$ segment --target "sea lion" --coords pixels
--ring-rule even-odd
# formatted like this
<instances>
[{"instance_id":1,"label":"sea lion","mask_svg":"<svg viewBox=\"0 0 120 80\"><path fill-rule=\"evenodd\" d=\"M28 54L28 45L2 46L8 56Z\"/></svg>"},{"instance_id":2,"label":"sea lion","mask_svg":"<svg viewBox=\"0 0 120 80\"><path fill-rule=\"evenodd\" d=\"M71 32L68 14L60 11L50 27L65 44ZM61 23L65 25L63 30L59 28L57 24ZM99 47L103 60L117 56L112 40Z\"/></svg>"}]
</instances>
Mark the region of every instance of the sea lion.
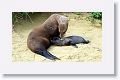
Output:
<instances>
[{"instance_id":1,"label":"sea lion","mask_svg":"<svg viewBox=\"0 0 120 80\"><path fill-rule=\"evenodd\" d=\"M79 47L75 44L84 43L82 44L87 44L91 41L87 40L86 41L83 37L79 36L67 36L69 37L65 37L61 39L60 37L54 37L51 39L51 43L54 45L61 46L70 46L71 45L76 47L77 48Z\"/></svg>"},{"instance_id":2,"label":"sea lion","mask_svg":"<svg viewBox=\"0 0 120 80\"><path fill-rule=\"evenodd\" d=\"M47 50L50 46L51 44L50 39L52 39L54 37L62 37L65 33L67 31L68 25L68 18L64 16L58 14L54 14L50 16L43 24L36 28L32 30L28 36L27 43L28 48L33 52L43 56L47 58L48 59L53 60L60 59L55 56L49 53Z\"/></svg>"}]
</instances>

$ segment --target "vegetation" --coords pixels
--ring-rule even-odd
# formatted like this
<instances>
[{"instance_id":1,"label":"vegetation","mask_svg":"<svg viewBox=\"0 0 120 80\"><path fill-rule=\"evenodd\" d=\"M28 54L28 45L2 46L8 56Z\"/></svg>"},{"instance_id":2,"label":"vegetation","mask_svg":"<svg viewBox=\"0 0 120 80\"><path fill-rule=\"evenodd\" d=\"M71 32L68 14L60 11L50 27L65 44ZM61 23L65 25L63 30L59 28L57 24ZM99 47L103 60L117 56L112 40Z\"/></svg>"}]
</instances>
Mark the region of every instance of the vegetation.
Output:
<instances>
[{"instance_id":1,"label":"vegetation","mask_svg":"<svg viewBox=\"0 0 120 80\"><path fill-rule=\"evenodd\" d=\"M87 12L90 13L90 17L92 18L101 20L102 18L102 12ZM74 14L78 15L82 15L83 12L74 12Z\"/></svg>"},{"instance_id":2,"label":"vegetation","mask_svg":"<svg viewBox=\"0 0 120 80\"><path fill-rule=\"evenodd\" d=\"M73 17L76 17L74 18L79 20L80 19L86 18L86 20L88 20L93 24L97 23L102 25L102 12L74 12L72 13L77 15ZM24 22L26 20L32 22L34 22L32 20L34 15L35 16L36 16L34 12L13 12L12 15L12 21L13 27L14 29L14 25L17 23L21 23L24 19ZM67 12L65 16L69 16L69 15ZM44 14L44 13L43 12L43 14ZM60 13L59 12L59 14L60 14Z\"/></svg>"},{"instance_id":3,"label":"vegetation","mask_svg":"<svg viewBox=\"0 0 120 80\"><path fill-rule=\"evenodd\" d=\"M12 23L14 24L19 22L21 20L25 20L23 19L27 20L28 19L31 23L32 21L32 20L30 16L32 16L30 15L34 13L30 12L13 12L12 15Z\"/></svg>"},{"instance_id":4,"label":"vegetation","mask_svg":"<svg viewBox=\"0 0 120 80\"><path fill-rule=\"evenodd\" d=\"M102 12L92 12L91 15L91 17L95 18L93 19L97 19L101 20L102 18Z\"/></svg>"},{"instance_id":5,"label":"vegetation","mask_svg":"<svg viewBox=\"0 0 120 80\"><path fill-rule=\"evenodd\" d=\"M74 14L79 15L83 14L81 13L83 12L74 12Z\"/></svg>"}]
</instances>

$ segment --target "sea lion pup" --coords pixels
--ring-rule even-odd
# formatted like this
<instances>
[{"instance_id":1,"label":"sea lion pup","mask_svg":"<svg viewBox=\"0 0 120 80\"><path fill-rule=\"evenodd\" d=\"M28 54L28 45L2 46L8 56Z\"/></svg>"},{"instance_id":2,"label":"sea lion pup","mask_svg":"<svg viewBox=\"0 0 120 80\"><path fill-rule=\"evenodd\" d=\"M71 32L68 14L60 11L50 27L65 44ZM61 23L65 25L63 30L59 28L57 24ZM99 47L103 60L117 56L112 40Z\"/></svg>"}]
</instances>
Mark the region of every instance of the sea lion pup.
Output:
<instances>
[{"instance_id":1,"label":"sea lion pup","mask_svg":"<svg viewBox=\"0 0 120 80\"><path fill-rule=\"evenodd\" d=\"M47 58L48 59L53 60L60 59L55 56L49 53L47 50L50 46L51 44L50 40L54 37L60 37L58 36L62 37L65 33L67 31L68 25L68 18L64 16L58 14L54 14L50 16L43 24L36 28L31 31L28 37L27 41L27 45L29 49L33 52L43 56Z\"/></svg>"},{"instance_id":2,"label":"sea lion pup","mask_svg":"<svg viewBox=\"0 0 120 80\"><path fill-rule=\"evenodd\" d=\"M60 37L54 37L51 41L51 42L53 45L62 46L70 46L71 45L77 48L79 47L75 44L84 43L82 44L87 44L91 41L88 40L85 40L83 37L79 36L68 36L70 37L65 37L61 39Z\"/></svg>"}]
</instances>

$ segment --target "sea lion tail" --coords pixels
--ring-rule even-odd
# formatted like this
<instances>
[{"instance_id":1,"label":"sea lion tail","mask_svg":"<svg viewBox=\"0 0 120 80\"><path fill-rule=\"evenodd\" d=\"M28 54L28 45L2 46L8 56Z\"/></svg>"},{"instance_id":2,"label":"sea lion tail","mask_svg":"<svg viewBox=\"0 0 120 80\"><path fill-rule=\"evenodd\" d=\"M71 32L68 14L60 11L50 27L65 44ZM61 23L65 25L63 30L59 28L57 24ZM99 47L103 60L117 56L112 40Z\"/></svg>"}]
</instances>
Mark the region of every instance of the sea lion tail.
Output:
<instances>
[{"instance_id":1,"label":"sea lion tail","mask_svg":"<svg viewBox=\"0 0 120 80\"><path fill-rule=\"evenodd\" d=\"M36 52L38 54L45 57L46 58L52 60L60 60L60 59L50 53L46 50L41 49L37 49Z\"/></svg>"}]
</instances>

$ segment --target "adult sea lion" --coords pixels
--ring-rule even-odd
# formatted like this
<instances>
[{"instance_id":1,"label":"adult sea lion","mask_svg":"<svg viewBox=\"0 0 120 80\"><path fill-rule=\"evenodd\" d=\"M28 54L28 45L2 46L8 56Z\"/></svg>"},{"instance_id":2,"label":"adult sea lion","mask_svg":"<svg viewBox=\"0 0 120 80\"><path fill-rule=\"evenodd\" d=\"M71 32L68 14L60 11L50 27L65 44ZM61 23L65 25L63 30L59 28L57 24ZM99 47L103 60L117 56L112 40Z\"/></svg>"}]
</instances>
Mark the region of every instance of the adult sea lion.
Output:
<instances>
[{"instance_id":1,"label":"adult sea lion","mask_svg":"<svg viewBox=\"0 0 120 80\"><path fill-rule=\"evenodd\" d=\"M83 37L79 36L67 36L69 37L65 37L61 39L60 37L53 37L53 39L51 39L51 43L54 45L61 46L70 46L71 45L76 47L77 48L79 47L75 44L84 43L82 44L87 44L91 41L87 40L86 41Z\"/></svg>"},{"instance_id":2,"label":"adult sea lion","mask_svg":"<svg viewBox=\"0 0 120 80\"><path fill-rule=\"evenodd\" d=\"M64 16L58 14L54 14L50 16L43 24L36 28L31 31L28 37L27 41L27 45L29 49L33 52L43 56L51 60L53 60L60 59L55 56L49 53L47 50L50 46L51 44L50 40L54 37L62 37L65 33L67 31L68 25L68 18Z\"/></svg>"}]
</instances>

